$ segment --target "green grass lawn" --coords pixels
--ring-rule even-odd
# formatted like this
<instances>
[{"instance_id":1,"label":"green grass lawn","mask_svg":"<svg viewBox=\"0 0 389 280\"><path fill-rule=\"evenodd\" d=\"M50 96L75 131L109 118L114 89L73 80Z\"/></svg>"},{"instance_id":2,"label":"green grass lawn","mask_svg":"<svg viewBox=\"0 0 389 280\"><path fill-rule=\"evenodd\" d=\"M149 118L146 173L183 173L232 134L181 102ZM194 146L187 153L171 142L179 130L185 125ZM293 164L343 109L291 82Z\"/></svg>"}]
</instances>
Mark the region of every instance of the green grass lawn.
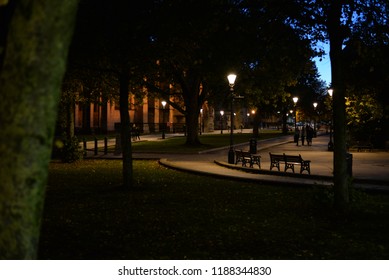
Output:
<instances>
[{"instance_id":1,"label":"green grass lawn","mask_svg":"<svg viewBox=\"0 0 389 280\"><path fill-rule=\"evenodd\" d=\"M389 195L354 193L355 200L349 214L341 217L335 214L327 202L330 196L323 189L300 187L285 187L204 177L164 168L154 161L134 161L135 187L131 190L121 189L121 160L87 160L72 164L51 163L49 173L49 186L47 190L40 246L39 258L44 259L389 259Z\"/></svg>"}]
</instances>

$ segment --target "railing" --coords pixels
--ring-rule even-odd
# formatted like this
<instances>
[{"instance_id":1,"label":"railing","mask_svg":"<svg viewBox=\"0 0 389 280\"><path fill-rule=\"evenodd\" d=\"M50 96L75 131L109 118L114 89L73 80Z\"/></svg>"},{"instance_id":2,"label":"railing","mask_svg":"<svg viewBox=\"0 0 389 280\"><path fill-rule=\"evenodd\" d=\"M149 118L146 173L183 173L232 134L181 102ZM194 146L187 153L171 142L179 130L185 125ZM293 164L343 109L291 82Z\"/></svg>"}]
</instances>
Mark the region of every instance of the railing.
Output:
<instances>
[{"instance_id":1,"label":"railing","mask_svg":"<svg viewBox=\"0 0 389 280\"><path fill-rule=\"evenodd\" d=\"M108 154L108 147L111 146L115 146L117 140L113 139L108 139L108 137L104 137L104 139L100 139L100 140L96 137L95 136L93 141L88 141L84 138L83 137L82 146L84 156L87 156L88 152L93 152L94 155L97 155L102 152L104 155Z\"/></svg>"}]
</instances>

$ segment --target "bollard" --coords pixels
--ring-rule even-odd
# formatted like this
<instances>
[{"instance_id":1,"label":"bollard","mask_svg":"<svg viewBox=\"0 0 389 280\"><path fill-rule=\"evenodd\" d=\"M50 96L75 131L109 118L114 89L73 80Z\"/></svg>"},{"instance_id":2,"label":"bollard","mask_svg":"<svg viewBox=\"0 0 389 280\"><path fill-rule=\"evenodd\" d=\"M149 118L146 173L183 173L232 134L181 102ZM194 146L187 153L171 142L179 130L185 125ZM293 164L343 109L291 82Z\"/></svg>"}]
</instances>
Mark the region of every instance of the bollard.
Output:
<instances>
[{"instance_id":1,"label":"bollard","mask_svg":"<svg viewBox=\"0 0 389 280\"><path fill-rule=\"evenodd\" d=\"M250 153L252 154L256 154L257 152L257 140L255 138L251 138L249 144L250 142Z\"/></svg>"},{"instance_id":2,"label":"bollard","mask_svg":"<svg viewBox=\"0 0 389 280\"><path fill-rule=\"evenodd\" d=\"M87 155L87 143L85 137L83 139L83 153L86 158Z\"/></svg>"},{"instance_id":3,"label":"bollard","mask_svg":"<svg viewBox=\"0 0 389 280\"><path fill-rule=\"evenodd\" d=\"M118 133L117 135L116 133L115 142L115 149L114 154L117 155L121 154L122 152L121 137L120 133Z\"/></svg>"},{"instance_id":4,"label":"bollard","mask_svg":"<svg viewBox=\"0 0 389 280\"><path fill-rule=\"evenodd\" d=\"M104 139L104 154L106 155L108 152L108 139L106 136Z\"/></svg>"},{"instance_id":5,"label":"bollard","mask_svg":"<svg viewBox=\"0 0 389 280\"><path fill-rule=\"evenodd\" d=\"M96 137L94 139L94 154L97 155L98 155L98 141Z\"/></svg>"}]
</instances>

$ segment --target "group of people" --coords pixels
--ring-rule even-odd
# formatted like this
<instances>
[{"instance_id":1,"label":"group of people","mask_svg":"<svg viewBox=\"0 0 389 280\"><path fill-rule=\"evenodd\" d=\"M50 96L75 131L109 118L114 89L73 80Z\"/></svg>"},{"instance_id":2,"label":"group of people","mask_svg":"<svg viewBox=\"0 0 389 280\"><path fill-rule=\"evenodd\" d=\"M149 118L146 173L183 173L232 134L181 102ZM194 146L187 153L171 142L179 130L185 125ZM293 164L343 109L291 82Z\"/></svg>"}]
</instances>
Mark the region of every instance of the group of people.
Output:
<instances>
[{"instance_id":1,"label":"group of people","mask_svg":"<svg viewBox=\"0 0 389 280\"><path fill-rule=\"evenodd\" d=\"M296 144L296 146L299 146L299 142L301 138L301 143L304 147L305 143L305 139L306 141L308 146L311 146L312 144L312 139L314 135L314 131L312 127L308 125L304 126L303 125L301 129L300 129L297 127L295 128L294 141Z\"/></svg>"}]
</instances>

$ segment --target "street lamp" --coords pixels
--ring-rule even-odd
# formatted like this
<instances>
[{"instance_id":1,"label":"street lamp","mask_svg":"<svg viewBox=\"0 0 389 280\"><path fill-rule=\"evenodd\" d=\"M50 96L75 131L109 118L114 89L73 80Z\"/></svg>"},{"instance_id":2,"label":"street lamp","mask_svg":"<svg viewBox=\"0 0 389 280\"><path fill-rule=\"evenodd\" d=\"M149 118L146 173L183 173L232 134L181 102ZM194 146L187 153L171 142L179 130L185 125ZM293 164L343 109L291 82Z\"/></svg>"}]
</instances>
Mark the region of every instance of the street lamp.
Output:
<instances>
[{"instance_id":1,"label":"street lamp","mask_svg":"<svg viewBox=\"0 0 389 280\"><path fill-rule=\"evenodd\" d=\"M200 135L202 135L203 121L203 110L201 107L200 112Z\"/></svg>"},{"instance_id":2,"label":"street lamp","mask_svg":"<svg viewBox=\"0 0 389 280\"><path fill-rule=\"evenodd\" d=\"M297 128L297 113L296 106L299 98L297 97L293 97L294 106L295 116L295 131Z\"/></svg>"},{"instance_id":3,"label":"street lamp","mask_svg":"<svg viewBox=\"0 0 389 280\"><path fill-rule=\"evenodd\" d=\"M163 124L162 125L162 139L165 139L165 107L167 103L166 101L162 101L161 103L163 107L162 116L162 120Z\"/></svg>"},{"instance_id":4,"label":"street lamp","mask_svg":"<svg viewBox=\"0 0 389 280\"><path fill-rule=\"evenodd\" d=\"M231 115L230 119L231 123L230 128L230 148L228 154L228 163L230 164L234 164L235 160L235 156L233 148L233 140L234 120L233 104L234 96L234 89L235 81L237 76L235 74L231 74L227 76L230 88L231 100Z\"/></svg>"},{"instance_id":5,"label":"street lamp","mask_svg":"<svg viewBox=\"0 0 389 280\"><path fill-rule=\"evenodd\" d=\"M332 140L333 136L332 134L333 112L333 105L332 101L333 89L329 88L331 89L328 89L328 93L330 97L331 103L331 113L330 130L330 139L328 145L328 151L333 151L334 147L333 141Z\"/></svg>"},{"instance_id":6,"label":"street lamp","mask_svg":"<svg viewBox=\"0 0 389 280\"><path fill-rule=\"evenodd\" d=\"M223 134L223 118L224 112L222 109L220 112L221 117L220 115L220 122L221 134Z\"/></svg>"},{"instance_id":7,"label":"street lamp","mask_svg":"<svg viewBox=\"0 0 389 280\"><path fill-rule=\"evenodd\" d=\"M318 104L319 103L315 102L313 104L315 114L314 117L314 137L318 136L317 135L316 126L316 109Z\"/></svg>"}]
</instances>

